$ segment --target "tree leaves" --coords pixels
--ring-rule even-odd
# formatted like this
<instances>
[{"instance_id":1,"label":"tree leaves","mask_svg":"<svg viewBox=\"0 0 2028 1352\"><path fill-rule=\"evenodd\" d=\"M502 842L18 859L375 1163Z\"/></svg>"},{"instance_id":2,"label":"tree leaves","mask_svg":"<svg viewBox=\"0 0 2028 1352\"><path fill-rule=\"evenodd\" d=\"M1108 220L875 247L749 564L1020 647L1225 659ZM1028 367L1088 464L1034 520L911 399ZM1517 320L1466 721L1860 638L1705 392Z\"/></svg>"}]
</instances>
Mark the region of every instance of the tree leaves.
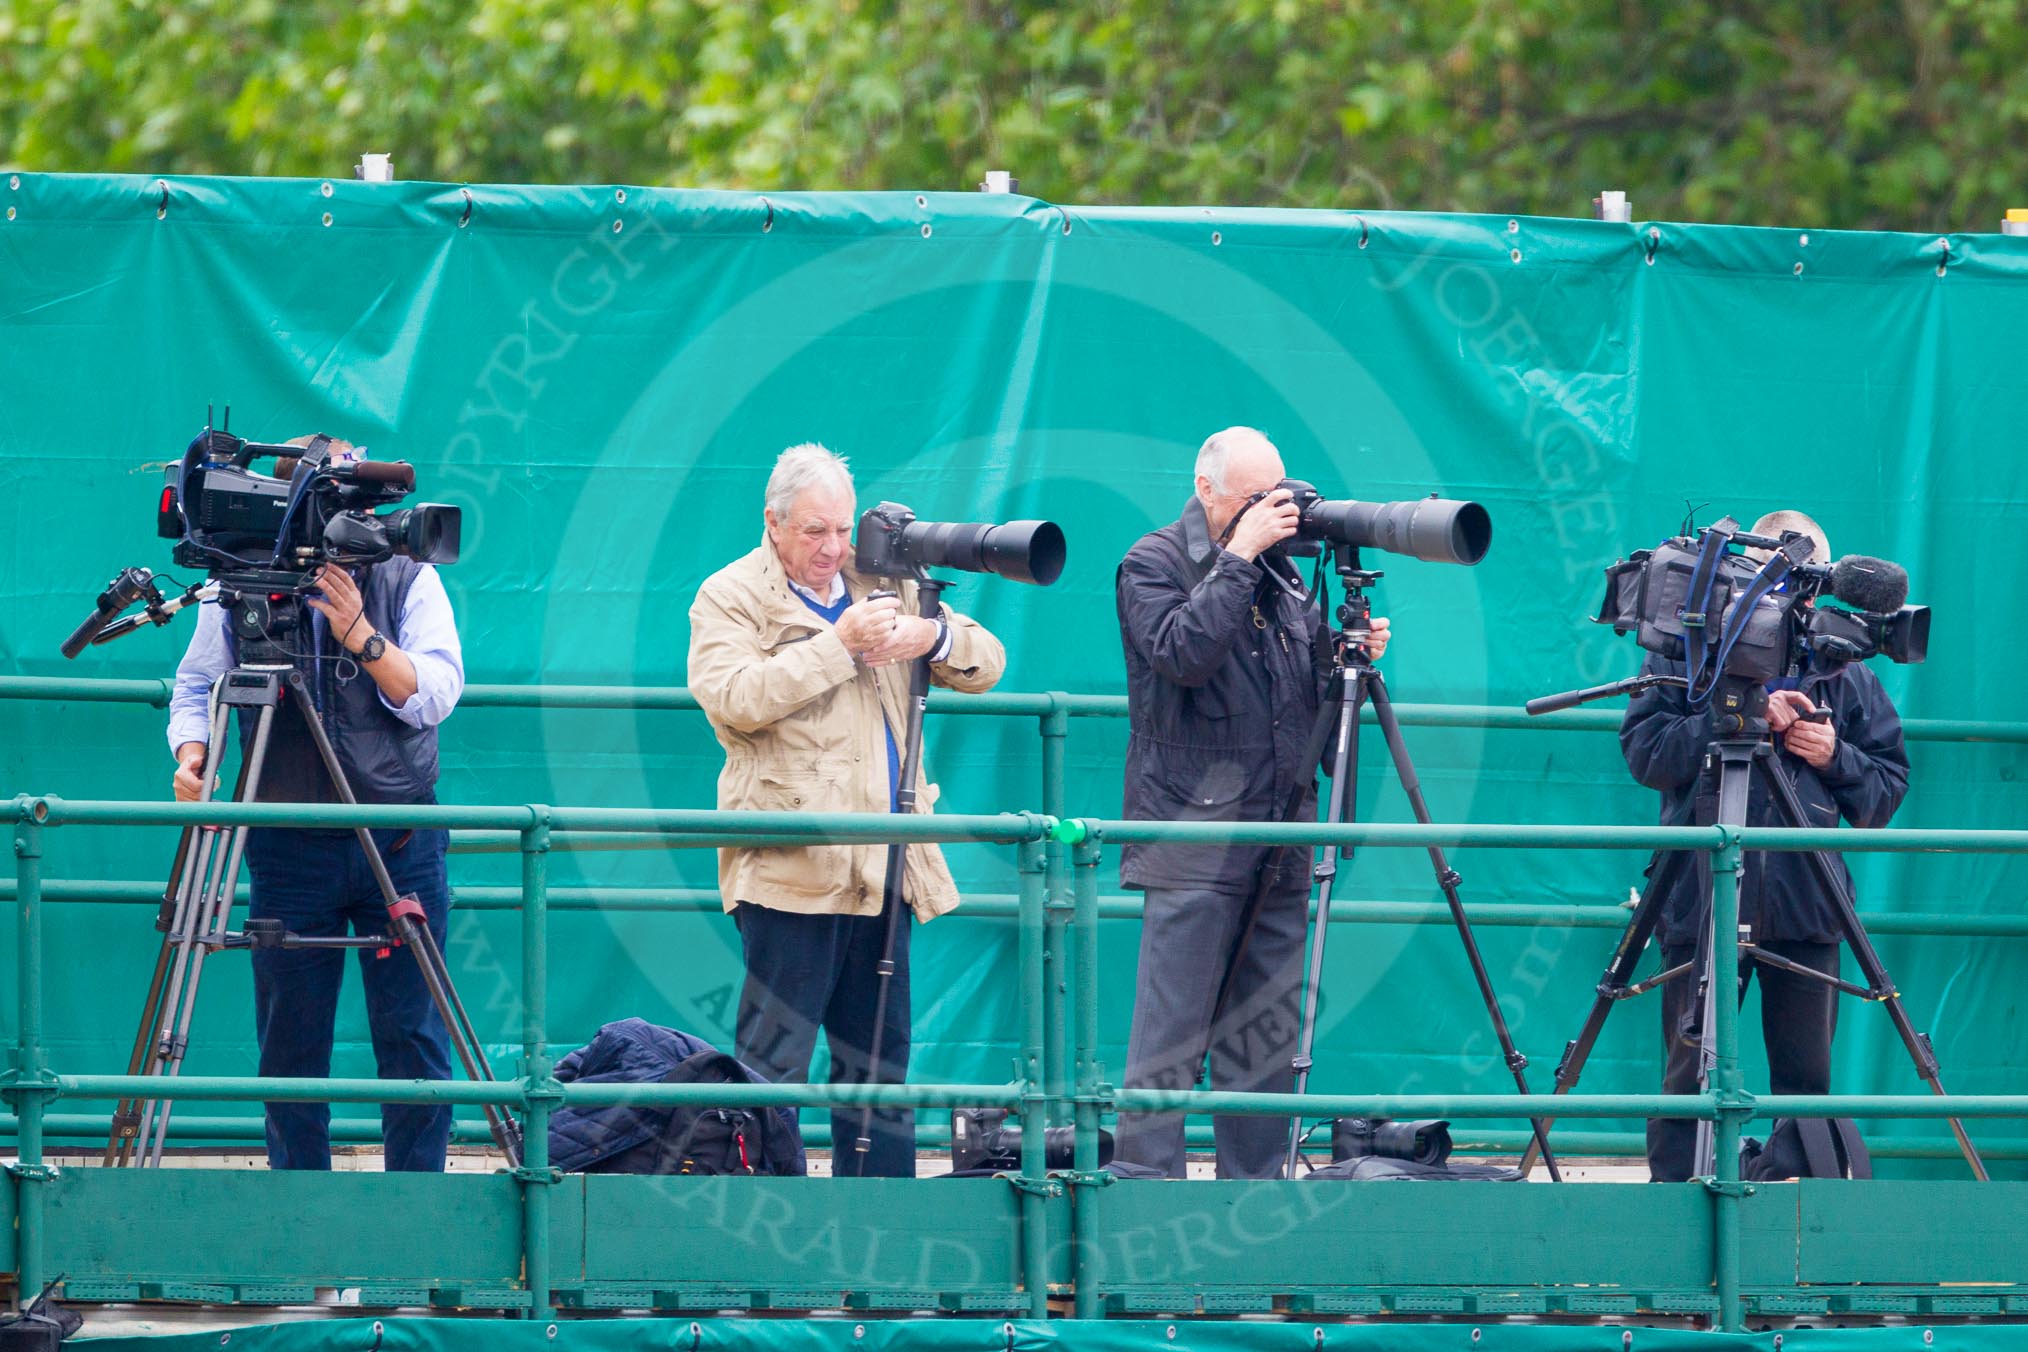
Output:
<instances>
[{"instance_id":1,"label":"tree leaves","mask_svg":"<svg viewBox=\"0 0 2028 1352\"><path fill-rule=\"evenodd\" d=\"M1031 0L615 0L594 9L564 0L183 0L0 0L0 160L34 170L329 175L366 150L390 150L403 178L782 188L969 188L989 166L1014 169L1027 192L1066 202L1383 206L1578 215L1600 187L1628 189L1641 216L1927 230L1992 228L2005 206L2028 203L2028 0L1919 0L1864 10L1820 0L1693 0L1661 7L1616 0L1434 0L1409 8L1346 0L1108 0L1068 7Z\"/></svg>"}]
</instances>

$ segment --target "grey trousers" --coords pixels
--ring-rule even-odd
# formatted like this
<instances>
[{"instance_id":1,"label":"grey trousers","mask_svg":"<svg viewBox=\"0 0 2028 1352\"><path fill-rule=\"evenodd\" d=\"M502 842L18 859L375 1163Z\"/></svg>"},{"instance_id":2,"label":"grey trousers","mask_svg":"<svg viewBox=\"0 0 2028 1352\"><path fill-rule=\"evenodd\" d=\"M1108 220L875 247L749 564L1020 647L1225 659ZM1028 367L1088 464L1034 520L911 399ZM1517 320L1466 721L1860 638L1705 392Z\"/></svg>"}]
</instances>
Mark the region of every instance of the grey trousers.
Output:
<instances>
[{"instance_id":1,"label":"grey trousers","mask_svg":"<svg viewBox=\"0 0 2028 1352\"><path fill-rule=\"evenodd\" d=\"M1300 1003L1300 988L1310 886L1306 871L1264 885L1253 929L1242 953L1235 953L1246 910L1247 892L1203 889L1149 889L1145 895L1136 995L1124 1082L1128 1088L1189 1089L1197 1083L1208 1053L1213 1089L1249 1092L1291 1092ZM1218 1177L1252 1179L1281 1176L1290 1121L1274 1117L1218 1116L1214 1118ZM1116 1130L1115 1158L1161 1170L1169 1177L1185 1177L1184 1117L1180 1114L1122 1113ZM1230 974L1223 1010L1216 1007Z\"/></svg>"}]
</instances>

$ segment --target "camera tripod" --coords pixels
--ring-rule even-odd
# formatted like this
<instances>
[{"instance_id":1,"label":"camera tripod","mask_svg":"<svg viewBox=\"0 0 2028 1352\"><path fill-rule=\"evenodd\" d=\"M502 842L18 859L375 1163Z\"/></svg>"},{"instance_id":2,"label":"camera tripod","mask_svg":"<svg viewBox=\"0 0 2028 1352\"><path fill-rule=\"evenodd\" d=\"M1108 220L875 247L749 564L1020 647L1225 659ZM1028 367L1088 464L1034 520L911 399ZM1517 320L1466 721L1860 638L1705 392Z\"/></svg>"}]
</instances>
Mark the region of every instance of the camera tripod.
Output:
<instances>
[{"instance_id":1,"label":"camera tripod","mask_svg":"<svg viewBox=\"0 0 2028 1352\"><path fill-rule=\"evenodd\" d=\"M906 842L897 841L888 843L883 890L884 933L881 958L878 963L874 1022L869 1038L867 1074L878 1082L895 969L894 952L904 919ZM918 768L932 667L928 652L911 661L906 725L895 792L896 814L908 815L916 812ZM941 595L947 583L918 568L913 575L918 588L918 616L934 621L941 617ZM853 1149L863 1159L872 1149L871 1131L876 1109L870 1104L863 1110ZM868 599L883 594L875 590Z\"/></svg>"},{"instance_id":2,"label":"camera tripod","mask_svg":"<svg viewBox=\"0 0 2028 1352\"><path fill-rule=\"evenodd\" d=\"M1332 750L1332 772L1323 821L1340 825L1356 812L1359 726L1363 705L1370 703L1416 822L1427 825L1433 822L1383 680L1366 653L1372 605L1364 590L1382 578L1381 572L1362 570L1356 547L1327 544L1344 590L1332 639L1332 670L1304 765L1319 765L1327 746ZM1293 1061L1296 1095L1305 1094L1310 1073L1331 900L1343 846L1325 846L1312 872L1318 887L1312 913L1297 1050ZM1527 1094L1526 1058L1514 1044L1458 891L1462 880L1439 845L1428 846L1430 860L1509 1071L1520 1093ZM1547 1142L1548 1122L1533 1122L1531 1153L1539 1148L1553 1180L1561 1181L1560 1171ZM1301 1138L1301 1118L1292 1118L1284 1174L1294 1179ZM1296 819L1305 793L1299 786L1282 814L1285 821ZM1324 597L1321 568L1317 592Z\"/></svg>"},{"instance_id":3,"label":"camera tripod","mask_svg":"<svg viewBox=\"0 0 2028 1352\"><path fill-rule=\"evenodd\" d=\"M286 931L280 922L249 919L240 933L229 929L248 827L200 825L184 828L156 924L163 937L126 1073L174 1078L183 1066L206 957L218 949L374 949L384 961L399 947L412 954L465 1072L474 1081L493 1080L485 1053L414 895L398 895L369 827L357 827L356 835L385 902L388 926L382 935L302 936ZM225 579L221 601L240 644L242 662L214 682L208 704L207 748L198 802L209 802L229 726L237 710L255 710L255 727L234 788L233 801L256 801L278 709L291 708L301 717L341 803L357 802L303 678L273 635L296 629L301 619L297 595L269 588L301 586L298 575L267 575L242 594ZM160 1166L174 1102L167 1098L128 1098L117 1104L105 1158L106 1166ZM511 1167L520 1167L521 1127L501 1106L483 1105L488 1127Z\"/></svg>"},{"instance_id":4,"label":"camera tripod","mask_svg":"<svg viewBox=\"0 0 2028 1352\"><path fill-rule=\"evenodd\" d=\"M1711 924L1711 866L1706 855L1694 857L1706 899L1698 959L1634 984L1632 976L1658 924L1664 898L1677 873L1665 859L1657 864L1599 984L1595 1001L1579 1033L1567 1045L1556 1070L1554 1094L1568 1093L1576 1082L1614 1004L1657 988L1666 982L1694 975L1698 988L1699 1092L1707 1091L1716 1060L1715 1033L1717 992L1710 978L1717 937ZM1799 828L1809 825L1792 777L1780 761L1766 722L1767 692L1761 682L1725 676L1713 696L1715 738L1707 748L1703 773L1717 775L1717 822L1726 826L1745 826L1755 772L1766 776L1777 826ZM1859 919L1851 886L1825 850L1804 852L1817 883L1831 900L1842 936L1866 982L1863 986L1786 959L1753 943L1750 928L1741 924L1738 942L1742 971L1750 963L1827 984L1840 992L1882 1004L1921 1078L1934 1095L1946 1096L1930 1037L1914 1029L1898 990ZM1685 682L1683 677L1652 674L1530 703L1529 712L1538 713L1608 695ZM1976 1179L1988 1181L1988 1170L1960 1120L1946 1119ZM1715 1159L1713 1123L1699 1119L1697 1137L1697 1169L1703 1177L1712 1175ZM1521 1162L1524 1172L1532 1163L1532 1146Z\"/></svg>"}]
</instances>

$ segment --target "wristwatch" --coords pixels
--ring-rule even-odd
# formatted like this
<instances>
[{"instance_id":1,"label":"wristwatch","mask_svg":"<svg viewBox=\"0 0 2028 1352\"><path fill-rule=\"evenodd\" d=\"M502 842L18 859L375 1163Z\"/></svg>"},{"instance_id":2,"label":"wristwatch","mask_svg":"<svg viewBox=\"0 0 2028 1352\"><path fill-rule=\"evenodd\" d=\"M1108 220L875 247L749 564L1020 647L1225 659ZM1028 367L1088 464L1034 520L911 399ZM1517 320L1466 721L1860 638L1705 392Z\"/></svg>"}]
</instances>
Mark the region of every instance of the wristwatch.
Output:
<instances>
[{"instance_id":1,"label":"wristwatch","mask_svg":"<svg viewBox=\"0 0 2028 1352\"><path fill-rule=\"evenodd\" d=\"M375 632L365 642L360 649L351 654L360 664L370 664L378 660L384 655L387 645L384 636Z\"/></svg>"}]
</instances>

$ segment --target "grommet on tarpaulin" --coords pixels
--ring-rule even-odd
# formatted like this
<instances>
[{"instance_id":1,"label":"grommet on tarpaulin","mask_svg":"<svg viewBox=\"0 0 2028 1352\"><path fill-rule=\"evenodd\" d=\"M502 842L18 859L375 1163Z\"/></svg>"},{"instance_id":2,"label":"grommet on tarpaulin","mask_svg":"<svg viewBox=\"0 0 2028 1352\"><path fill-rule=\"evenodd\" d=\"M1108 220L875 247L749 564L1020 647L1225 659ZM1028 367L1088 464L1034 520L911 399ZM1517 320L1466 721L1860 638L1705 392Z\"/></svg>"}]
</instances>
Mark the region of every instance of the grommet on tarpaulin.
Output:
<instances>
[{"instance_id":1,"label":"grommet on tarpaulin","mask_svg":"<svg viewBox=\"0 0 2028 1352\"><path fill-rule=\"evenodd\" d=\"M1939 237L1937 243L1942 252L1942 256L1935 270L1935 275L1940 279L1945 277L1951 261L1950 242L1947 237Z\"/></svg>"},{"instance_id":2,"label":"grommet on tarpaulin","mask_svg":"<svg viewBox=\"0 0 2028 1352\"><path fill-rule=\"evenodd\" d=\"M1359 224L1359 235L1357 247L1364 250L1368 245L1369 239L1369 227L1363 216L1355 214L1355 219Z\"/></svg>"},{"instance_id":3,"label":"grommet on tarpaulin","mask_svg":"<svg viewBox=\"0 0 2028 1352\"><path fill-rule=\"evenodd\" d=\"M464 201L464 206L461 214L457 222L457 227L462 229L468 226L472 218L474 206L474 198L468 189L461 187L460 191Z\"/></svg>"},{"instance_id":4,"label":"grommet on tarpaulin","mask_svg":"<svg viewBox=\"0 0 2028 1352\"><path fill-rule=\"evenodd\" d=\"M764 234L771 231L774 218L774 209L770 200L763 196L760 200L765 209L766 214L761 229Z\"/></svg>"},{"instance_id":5,"label":"grommet on tarpaulin","mask_svg":"<svg viewBox=\"0 0 2028 1352\"><path fill-rule=\"evenodd\" d=\"M1661 238L1659 227L1651 226L1646 233L1645 261L1647 266L1654 266Z\"/></svg>"},{"instance_id":6,"label":"grommet on tarpaulin","mask_svg":"<svg viewBox=\"0 0 2028 1352\"><path fill-rule=\"evenodd\" d=\"M156 219L161 220L165 219L169 202L169 190L165 180L157 180L156 186L159 195L156 207Z\"/></svg>"}]
</instances>

